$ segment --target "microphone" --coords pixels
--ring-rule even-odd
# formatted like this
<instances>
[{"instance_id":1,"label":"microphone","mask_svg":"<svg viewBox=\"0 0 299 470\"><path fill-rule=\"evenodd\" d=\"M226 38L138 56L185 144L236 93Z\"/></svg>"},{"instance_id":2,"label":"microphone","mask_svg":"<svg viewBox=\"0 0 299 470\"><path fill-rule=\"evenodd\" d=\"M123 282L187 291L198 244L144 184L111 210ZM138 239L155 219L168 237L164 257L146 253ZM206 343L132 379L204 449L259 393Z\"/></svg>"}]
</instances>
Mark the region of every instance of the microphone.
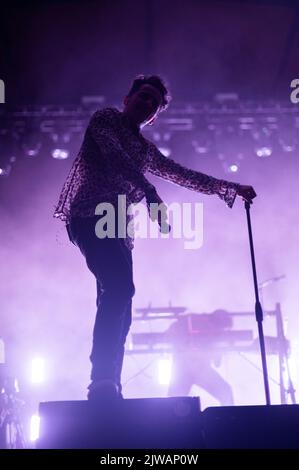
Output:
<instances>
[{"instance_id":1,"label":"microphone","mask_svg":"<svg viewBox=\"0 0 299 470\"><path fill-rule=\"evenodd\" d=\"M282 274L284 275L281 275L273 278L272 277L273 281L278 281L282 279L286 278L286 275Z\"/></svg>"},{"instance_id":2,"label":"microphone","mask_svg":"<svg viewBox=\"0 0 299 470\"><path fill-rule=\"evenodd\" d=\"M279 281L282 279L286 278L286 275L283 274L278 276L270 278L258 284L259 288L262 288L267 286L272 283Z\"/></svg>"}]
</instances>

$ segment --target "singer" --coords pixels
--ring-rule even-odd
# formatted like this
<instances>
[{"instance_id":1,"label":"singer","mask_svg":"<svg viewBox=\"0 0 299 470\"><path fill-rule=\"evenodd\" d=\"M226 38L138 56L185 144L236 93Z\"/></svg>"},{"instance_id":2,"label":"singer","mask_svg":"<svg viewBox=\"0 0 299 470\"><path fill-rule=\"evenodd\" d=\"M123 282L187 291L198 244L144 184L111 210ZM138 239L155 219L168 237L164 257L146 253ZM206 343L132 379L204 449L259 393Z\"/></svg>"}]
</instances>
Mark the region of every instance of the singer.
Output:
<instances>
[{"instance_id":1,"label":"singer","mask_svg":"<svg viewBox=\"0 0 299 470\"><path fill-rule=\"evenodd\" d=\"M237 195L250 202L256 195L252 187L221 180L184 167L163 155L156 146L142 135L141 130L147 124L152 125L160 113L167 108L170 98L166 85L160 77L154 76L137 76L125 98L123 110L108 108L97 111L90 119L81 147L63 187L54 215L64 221L71 241L79 248L85 259L87 266L96 278L97 296L97 310L93 334L93 343L90 358L92 366L88 396L90 400L118 399L122 397L121 377L125 340L131 324L132 299L135 291L133 280L132 253L133 243L132 237L120 238L97 238L95 228L100 216L95 214L95 209L100 202L107 202L114 205L116 220L118 216L117 200L119 195L126 195L126 204L136 204L144 198L149 209L151 203L164 204L155 188L144 175L148 171L166 180L189 189L210 195L217 194L231 209ZM165 215L156 219L162 231L167 219Z\"/></svg>"}]
</instances>

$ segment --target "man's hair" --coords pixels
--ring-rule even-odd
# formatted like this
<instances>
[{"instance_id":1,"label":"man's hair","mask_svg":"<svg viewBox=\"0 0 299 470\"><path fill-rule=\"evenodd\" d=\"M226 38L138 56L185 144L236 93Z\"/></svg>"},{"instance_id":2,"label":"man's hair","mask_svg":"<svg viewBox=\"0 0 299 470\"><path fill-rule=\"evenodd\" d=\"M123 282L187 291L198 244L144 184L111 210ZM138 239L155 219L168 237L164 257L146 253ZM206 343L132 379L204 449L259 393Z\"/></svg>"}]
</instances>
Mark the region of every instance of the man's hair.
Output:
<instances>
[{"instance_id":1,"label":"man's hair","mask_svg":"<svg viewBox=\"0 0 299 470\"><path fill-rule=\"evenodd\" d=\"M134 80L130 90L128 94L129 97L139 90L143 85L148 84L156 88L159 92L162 98L162 102L160 106L160 111L165 110L168 106L171 99L171 96L167 88L165 83L161 77L154 75L150 76L138 75Z\"/></svg>"}]
</instances>

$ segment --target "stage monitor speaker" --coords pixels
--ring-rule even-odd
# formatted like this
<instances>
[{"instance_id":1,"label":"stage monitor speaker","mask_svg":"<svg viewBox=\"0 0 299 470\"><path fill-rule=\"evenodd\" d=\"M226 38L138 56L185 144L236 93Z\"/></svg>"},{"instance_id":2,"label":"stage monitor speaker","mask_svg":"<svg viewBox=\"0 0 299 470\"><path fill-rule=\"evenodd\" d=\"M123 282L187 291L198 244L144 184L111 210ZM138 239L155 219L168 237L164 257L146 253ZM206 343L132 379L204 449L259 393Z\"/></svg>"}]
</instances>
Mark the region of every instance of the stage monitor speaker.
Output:
<instances>
[{"instance_id":1,"label":"stage monitor speaker","mask_svg":"<svg viewBox=\"0 0 299 470\"><path fill-rule=\"evenodd\" d=\"M139 449L177 448L182 449L201 448L200 402L198 397L175 397L173 398L128 399L115 402L109 406L101 406L85 401L48 402L40 403L39 409L40 421L40 435L36 448L92 449Z\"/></svg>"},{"instance_id":2,"label":"stage monitor speaker","mask_svg":"<svg viewBox=\"0 0 299 470\"><path fill-rule=\"evenodd\" d=\"M264 406L243 406L213 407L205 409L202 414L203 435L205 447L209 449L299 449L299 405L274 405L268 406Z\"/></svg>"}]
</instances>

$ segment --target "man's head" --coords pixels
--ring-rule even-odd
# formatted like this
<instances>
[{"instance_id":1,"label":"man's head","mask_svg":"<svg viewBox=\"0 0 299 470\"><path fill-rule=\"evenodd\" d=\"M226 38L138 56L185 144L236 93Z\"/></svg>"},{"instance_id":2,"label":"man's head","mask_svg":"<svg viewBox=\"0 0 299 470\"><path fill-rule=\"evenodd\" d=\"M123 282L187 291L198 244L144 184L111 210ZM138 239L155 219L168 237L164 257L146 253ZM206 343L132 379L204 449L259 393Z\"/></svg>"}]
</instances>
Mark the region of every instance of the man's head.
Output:
<instances>
[{"instance_id":1,"label":"man's head","mask_svg":"<svg viewBox=\"0 0 299 470\"><path fill-rule=\"evenodd\" d=\"M137 77L134 81L128 94L123 101L125 106L124 111L138 126L152 123L160 112L167 108L170 100L170 96L166 87L161 78L157 76L150 76L146 77L142 75Z\"/></svg>"}]
</instances>

